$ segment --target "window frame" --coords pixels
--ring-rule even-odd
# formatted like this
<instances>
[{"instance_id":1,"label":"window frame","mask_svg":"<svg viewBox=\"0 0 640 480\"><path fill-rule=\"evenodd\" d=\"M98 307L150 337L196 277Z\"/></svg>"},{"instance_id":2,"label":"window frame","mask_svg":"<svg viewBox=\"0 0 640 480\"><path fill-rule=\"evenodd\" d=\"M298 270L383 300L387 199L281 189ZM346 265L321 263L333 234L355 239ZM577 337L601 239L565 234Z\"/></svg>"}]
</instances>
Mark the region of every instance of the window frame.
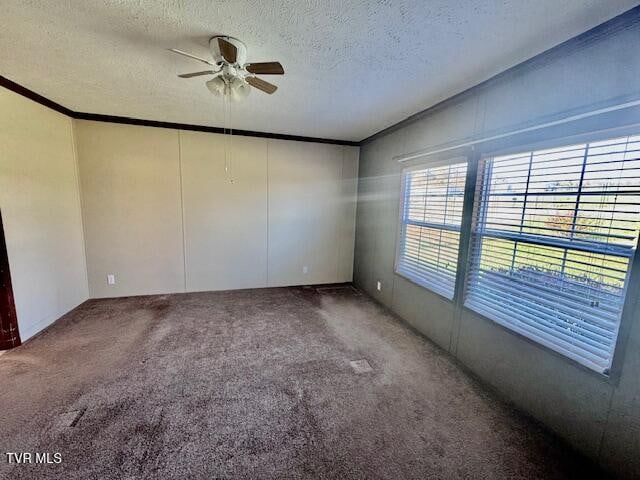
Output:
<instances>
[{"instance_id":1,"label":"window frame","mask_svg":"<svg viewBox=\"0 0 640 480\"><path fill-rule=\"evenodd\" d=\"M605 129L571 135L553 135L552 131L546 138L526 141L519 141L512 139L505 145L496 148L492 148L482 145L475 149L473 157L469 159L467 172L468 176L466 187L472 189L472 199L469 205L465 204L462 221L467 214L471 220L461 231L460 263L464 264L463 268L458 270L458 276L461 280L460 288L457 287L458 325L463 314L469 314L479 317L505 331L559 358L609 384L617 385L619 382L631 328L634 321L640 321L640 285L640 236L638 237L633 255L629 257L628 277L618 329L612 352L611 366L608 373L597 371L562 353L487 316L472 309L464 304L466 299L472 260L471 251L473 244L473 221L476 209L476 194L479 170L482 162L494 157L531 151L558 148L579 143L596 142L623 136L637 135L640 129L636 126ZM463 238L467 242L463 252L462 248ZM469 176L473 176L473 184L469 185Z\"/></svg>"},{"instance_id":2,"label":"window frame","mask_svg":"<svg viewBox=\"0 0 640 480\"><path fill-rule=\"evenodd\" d=\"M418 159L402 169L400 175L400 190L398 220L398 226L396 234L396 243L394 263L394 274L440 297L449 302L456 302L460 277L460 248L463 246L462 235L466 205L470 164L470 157L463 152L456 155L432 159L430 162L423 159ZM458 230L459 234L458 255L453 290L451 298L442 292L435 289L430 285L421 282L398 269L401 256L403 238L403 234L405 227L404 217L406 193L406 175L411 172L433 168L437 168L462 163L466 163L466 168L465 183L462 208L460 229ZM453 231L452 229L442 229Z\"/></svg>"},{"instance_id":3,"label":"window frame","mask_svg":"<svg viewBox=\"0 0 640 480\"><path fill-rule=\"evenodd\" d=\"M394 273L409 282L434 294L453 305L451 336L451 350L455 353L461 326L465 316L473 316L551 355L559 361L592 377L597 381L614 386L619 383L632 327L635 322L640 322L640 237L636 246L635 253L630 259L630 273L609 374L600 373L556 351L465 306L468 272L470 268L473 224L478 171L481 161L487 158L535 150L556 148L577 143L595 142L617 137L638 134L640 125L627 123L625 119L616 116L603 121L599 120L595 129L591 123L569 126L563 125L523 134L517 134L503 139L491 140L441 152L427 153L407 161L402 171L413 168L425 168L467 160L467 171L458 256L457 275L453 300L441 295L397 272L396 263L400 246L404 196L403 190L399 200ZM403 174L399 180L404 190Z\"/></svg>"}]
</instances>

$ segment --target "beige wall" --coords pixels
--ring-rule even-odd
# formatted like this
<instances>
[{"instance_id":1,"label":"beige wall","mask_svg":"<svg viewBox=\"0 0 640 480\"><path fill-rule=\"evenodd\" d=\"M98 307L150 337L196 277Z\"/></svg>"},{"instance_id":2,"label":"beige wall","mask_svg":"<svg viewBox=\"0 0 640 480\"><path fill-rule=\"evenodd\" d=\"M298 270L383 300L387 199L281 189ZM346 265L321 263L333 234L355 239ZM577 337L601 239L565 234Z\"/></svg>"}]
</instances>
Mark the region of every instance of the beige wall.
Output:
<instances>
[{"instance_id":1,"label":"beige wall","mask_svg":"<svg viewBox=\"0 0 640 480\"><path fill-rule=\"evenodd\" d=\"M230 150L234 154L229 160L229 173L225 171L224 145L225 139L219 135L196 132L180 132L182 171L187 287L187 291L197 291L262 287L267 286L267 139L244 137L233 138Z\"/></svg>"},{"instance_id":2,"label":"beige wall","mask_svg":"<svg viewBox=\"0 0 640 480\"><path fill-rule=\"evenodd\" d=\"M92 297L100 297L188 291L214 290L351 281L352 273L358 148L237 136L231 139L229 173L225 169L225 136L214 134L84 121L76 121L90 290ZM116 274L116 285L107 285L107 274Z\"/></svg>"},{"instance_id":3,"label":"beige wall","mask_svg":"<svg viewBox=\"0 0 640 480\"><path fill-rule=\"evenodd\" d=\"M3 218L20 334L24 341L88 298L87 284L80 202L78 191L76 160L73 145L72 121L67 117L0 87L0 195L0 208Z\"/></svg>"},{"instance_id":4,"label":"beige wall","mask_svg":"<svg viewBox=\"0 0 640 480\"><path fill-rule=\"evenodd\" d=\"M111 297L184 291L184 268L178 132L174 130L80 121L76 123L76 139L79 160L89 286L91 297ZM114 285L107 285L107 274L113 274L117 277Z\"/></svg>"},{"instance_id":5,"label":"beige wall","mask_svg":"<svg viewBox=\"0 0 640 480\"><path fill-rule=\"evenodd\" d=\"M73 120L5 89L0 89L0 207L4 222L21 337L24 341L88 298L147 294L341 282L352 281L355 208L359 150L353 147L236 136L232 139L230 171L225 172L225 139L222 135ZM116 285L107 285L108 274L116 275Z\"/></svg>"},{"instance_id":6,"label":"beige wall","mask_svg":"<svg viewBox=\"0 0 640 480\"><path fill-rule=\"evenodd\" d=\"M269 255L268 260L269 286L280 286L351 281L351 270L353 246L353 227L355 223L354 189L348 189L357 176L357 159L352 153L355 149L341 146L270 140L268 181L269 187L269 233L268 237Z\"/></svg>"}]
</instances>

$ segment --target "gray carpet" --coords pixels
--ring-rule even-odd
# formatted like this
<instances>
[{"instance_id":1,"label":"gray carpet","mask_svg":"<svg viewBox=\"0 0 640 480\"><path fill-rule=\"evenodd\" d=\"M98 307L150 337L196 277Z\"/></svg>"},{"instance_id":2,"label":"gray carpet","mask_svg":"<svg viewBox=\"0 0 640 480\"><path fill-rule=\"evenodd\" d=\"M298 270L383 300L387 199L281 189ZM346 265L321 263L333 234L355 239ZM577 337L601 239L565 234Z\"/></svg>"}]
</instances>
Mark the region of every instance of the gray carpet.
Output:
<instances>
[{"instance_id":1,"label":"gray carpet","mask_svg":"<svg viewBox=\"0 0 640 480\"><path fill-rule=\"evenodd\" d=\"M530 419L514 411L463 372L447 356L365 296L350 289L283 288L210 293L182 294L88 301L32 341L0 357L0 452L61 452L62 464L9 465L5 456L0 463L0 477L22 479L84 479L341 478L376 479L475 478L498 479L531 478L551 479L578 478L599 474L596 468ZM367 360L372 370L356 374L351 360Z\"/></svg>"}]
</instances>

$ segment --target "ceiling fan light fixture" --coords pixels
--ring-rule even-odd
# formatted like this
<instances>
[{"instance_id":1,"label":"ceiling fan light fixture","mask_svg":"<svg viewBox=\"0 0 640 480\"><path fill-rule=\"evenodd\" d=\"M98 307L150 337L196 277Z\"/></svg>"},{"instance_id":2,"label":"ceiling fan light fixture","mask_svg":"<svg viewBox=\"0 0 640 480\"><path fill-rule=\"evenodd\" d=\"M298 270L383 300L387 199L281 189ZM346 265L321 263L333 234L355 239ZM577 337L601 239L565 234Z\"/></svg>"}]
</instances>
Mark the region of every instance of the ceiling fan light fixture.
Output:
<instances>
[{"instance_id":1,"label":"ceiling fan light fixture","mask_svg":"<svg viewBox=\"0 0 640 480\"><path fill-rule=\"evenodd\" d=\"M235 101L239 101L245 99L249 94L251 90L250 85L246 83L243 79L239 77L235 77L230 83L229 88L229 93L231 100Z\"/></svg>"},{"instance_id":2,"label":"ceiling fan light fixture","mask_svg":"<svg viewBox=\"0 0 640 480\"><path fill-rule=\"evenodd\" d=\"M212 79L207 81L206 84L207 87L211 93L217 96L222 96L225 92L227 85L225 81L221 76L217 76Z\"/></svg>"},{"instance_id":3,"label":"ceiling fan light fixture","mask_svg":"<svg viewBox=\"0 0 640 480\"><path fill-rule=\"evenodd\" d=\"M212 57L212 61L171 47L171 52L208 64L213 69L178 75L181 78L187 79L204 75L213 74L217 76L205 83L211 93L216 96L228 98L233 101L238 101L247 97L251 89L255 88L267 94L274 94L279 87L255 75L284 75L284 69L280 63L276 61L247 63L247 49L244 43L234 37L218 35L211 38L209 42Z\"/></svg>"}]
</instances>

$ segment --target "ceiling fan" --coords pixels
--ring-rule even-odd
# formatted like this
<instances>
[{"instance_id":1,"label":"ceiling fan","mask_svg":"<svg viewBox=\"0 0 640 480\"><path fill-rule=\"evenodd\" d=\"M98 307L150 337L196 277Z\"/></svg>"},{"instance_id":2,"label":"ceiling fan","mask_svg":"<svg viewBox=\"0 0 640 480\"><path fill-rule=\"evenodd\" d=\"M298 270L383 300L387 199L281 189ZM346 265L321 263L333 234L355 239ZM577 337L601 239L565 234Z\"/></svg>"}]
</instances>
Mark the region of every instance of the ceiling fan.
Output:
<instances>
[{"instance_id":1,"label":"ceiling fan","mask_svg":"<svg viewBox=\"0 0 640 480\"><path fill-rule=\"evenodd\" d=\"M256 76L257 74L264 75L284 75L284 70L280 62L268 62L246 63L247 48L243 42L233 37L225 36L215 36L210 39L209 44L213 60L208 60L192 54L173 48L169 50L175 53L197 60L210 66L209 70L177 75L181 78L189 78L206 75L214 75L211 79L206 82L208 89L217 96L227 96L232 100L237 101L246 98L252 87L256 88L268 94L272 94L277 90L277 86L266 81Z\"/></svg>"}]
</instances>

